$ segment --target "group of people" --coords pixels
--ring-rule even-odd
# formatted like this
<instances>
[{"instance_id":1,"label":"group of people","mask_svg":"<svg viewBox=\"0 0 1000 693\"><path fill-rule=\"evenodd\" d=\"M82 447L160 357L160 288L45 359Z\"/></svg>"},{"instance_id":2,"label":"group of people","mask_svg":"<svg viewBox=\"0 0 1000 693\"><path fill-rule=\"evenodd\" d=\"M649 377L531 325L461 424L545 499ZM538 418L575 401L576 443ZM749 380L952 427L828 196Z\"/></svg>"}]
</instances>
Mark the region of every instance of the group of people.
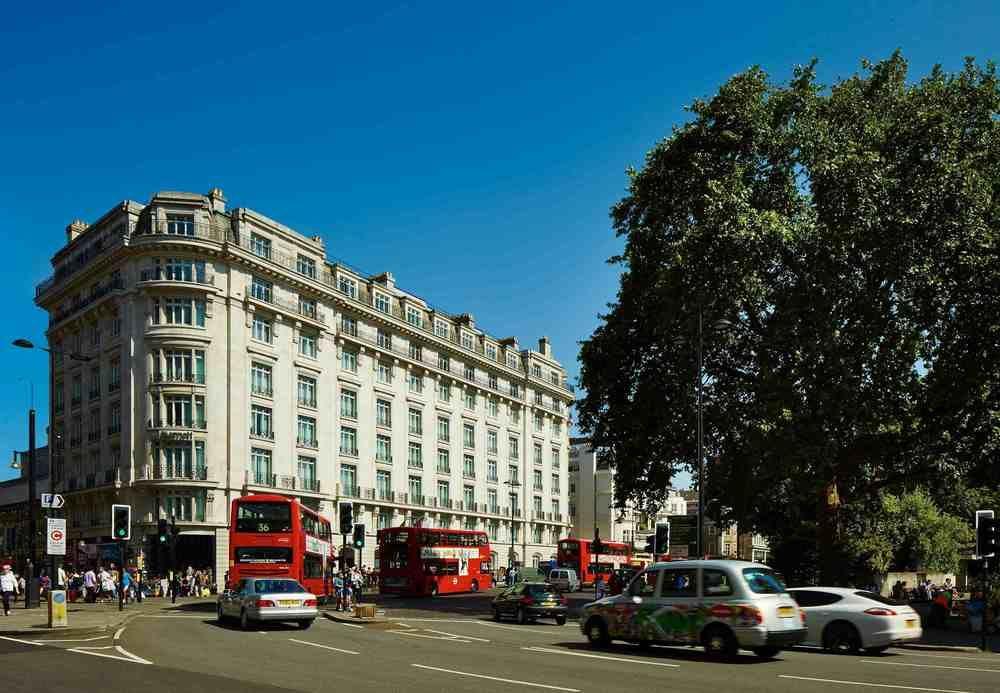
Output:
<instances>
[{"instance_id":1,"label":"group of people","mask_svg":"<svg viewBox=\"0 0 1000 693\"><path fill-rule=\"evenodd\" d=\"M334 573L332 579L333 592L336 598L336 611L350 611L357 602L366 586L370 586L373 575L372 571L366 567L353 566Z\"/></svg>"}]
</instances>

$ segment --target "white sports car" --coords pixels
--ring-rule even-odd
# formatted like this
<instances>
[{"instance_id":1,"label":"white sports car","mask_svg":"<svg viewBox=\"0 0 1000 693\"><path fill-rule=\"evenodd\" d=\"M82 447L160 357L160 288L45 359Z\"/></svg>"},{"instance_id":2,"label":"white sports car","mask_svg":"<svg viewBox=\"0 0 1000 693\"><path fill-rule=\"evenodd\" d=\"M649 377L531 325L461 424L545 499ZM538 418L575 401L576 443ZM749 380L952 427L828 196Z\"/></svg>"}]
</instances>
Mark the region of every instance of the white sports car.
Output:
<instances>
[{"instance_id":1,"label":"white sports car","mask_svg":"<svg viewBox=\"0 0 1000 693\"><path fill-rule=\"evenodd\" d=\"M898 643L920 639L922 635L920 616L909 606L869 591L832 587L790 588L788 591L805 613L808 632L805 643L844 653L856 653L862 649L868 654L877 654Z\"/></svg>"}]
</instances>

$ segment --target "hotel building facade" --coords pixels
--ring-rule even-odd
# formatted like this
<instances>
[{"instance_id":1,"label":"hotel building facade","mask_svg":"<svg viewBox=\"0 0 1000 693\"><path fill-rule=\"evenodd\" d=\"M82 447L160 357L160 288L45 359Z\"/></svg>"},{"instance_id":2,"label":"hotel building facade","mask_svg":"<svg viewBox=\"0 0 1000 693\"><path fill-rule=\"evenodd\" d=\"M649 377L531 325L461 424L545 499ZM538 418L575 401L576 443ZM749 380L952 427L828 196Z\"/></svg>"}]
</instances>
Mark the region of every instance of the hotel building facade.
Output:
<instances>
[{"instance_id":1,"label":"hotel building facade","mask_svg":"<svg viewBox=\"0 0 1000 693\"><path fill-rule=\"evenodd\" d=\"M134 550L142 549L151 573L163 569L151 547L159 518L175 519L179 528L178 563L213 569L217 585L228 568L229 509L232 498L251 493L278 493L296 497L328 517L337 533L337 503L353 502L356 522L365 524L367 540L360 562L375 566L376 529L403 524L486 530L500 566L511 558L528 565L555 557L555 543L569 532L568 483L568 410L574 396L546 337L533 349L522 348L515 337L498 338L481 331L471 315L446 314L397 286L390 272L368 277L344 264L327 261L323 239L305 236L250 209L228 208L219 188L204 194L159 191L146 204L124 201L90 225L76 220L66 230L66 243L52 258L54 274L36 288L36 303L49 314L50 380L50 436L53 487L66 495L70 547L110 541L110 504L132 504Z\"/></svg>"}]
</instances>

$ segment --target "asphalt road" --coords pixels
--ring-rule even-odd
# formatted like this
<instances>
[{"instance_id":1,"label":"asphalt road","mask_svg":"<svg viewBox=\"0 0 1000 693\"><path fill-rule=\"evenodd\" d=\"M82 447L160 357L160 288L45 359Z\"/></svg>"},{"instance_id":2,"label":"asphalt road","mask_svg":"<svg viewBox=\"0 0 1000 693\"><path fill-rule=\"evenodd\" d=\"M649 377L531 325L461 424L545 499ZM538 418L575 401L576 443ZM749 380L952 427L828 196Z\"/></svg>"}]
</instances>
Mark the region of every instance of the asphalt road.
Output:
<instances>
[{"instance_id":1,"label":"asphalt road","mask_svg":"<svg viewBox=\"0 0 1000 693\"><path fill-rule=\"evenodd\" d=\"M708 660L698 649L657 647L643 653L635 646L617 644L605 650L590 649L573 621L562 627L542 622L521 627L511 622L493 623L479 608L485 595L439 599L430 604L385 601L390 619L378 625L350 626L319 618L309 631L278 624L243 633L235 624L216 624L212 602L204 601L133 618L119 634L37 644L40 638L0 639L0 688L4 691L74 691L107 690L247 692L286 690L329 691L343 685L353 691L546 691L568 692L657 690L696 691L838 691L865 690L982 693L1000 690L1000 657L989 654L892 650L881 656L844 656L803 649L782 653L775 661L765 661L745 652L734 662L721 663Z\"/></svg>"}]
</instances>

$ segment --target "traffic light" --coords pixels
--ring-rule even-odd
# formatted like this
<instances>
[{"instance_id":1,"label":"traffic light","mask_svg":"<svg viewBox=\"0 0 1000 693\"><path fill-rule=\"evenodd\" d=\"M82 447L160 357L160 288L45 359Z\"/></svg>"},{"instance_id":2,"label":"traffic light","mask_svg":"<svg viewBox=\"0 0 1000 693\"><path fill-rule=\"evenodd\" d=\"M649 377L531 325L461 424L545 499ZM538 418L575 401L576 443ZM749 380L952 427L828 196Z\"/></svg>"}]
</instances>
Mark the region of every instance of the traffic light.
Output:
<instances>
[{"instance_id":1,"label":"traffic light","mask_svg":"<svg viewBox=\"0 0 1000 693\"><path fill-rule=\"evenodd\" d=\"M977 541L976 554L981 558L988 558L996 555L998 548L998 540L1000 540L1000 522L993 517L981 516L978 519L977 534Z\"/></svg>"},{"instance_id":2,"label":"traffic light","mask_svg":"<svg viewBox=\"0 0 1000 693\"><path fill-rule=\"evenodd\" d=\"M169 540L169 530L168 521L164 518L158 519L157 530L157 543L162 546L166 546Z\"/></svg>"},{"instance_id":3,"label":"traffic light","mask_svg":"<svg viewBox=\"0 0 1000 693\"><path fill-rule=\"evenodd\" d=\"M670 537L670 526L667 524L657 524L656 529L655 541L656 551L660 554L669 553Z\"/></svg>"},{"instance_id":4,"label":"traffic light","mask_svg":"<svg viewBox=\"0 0 1000 693\"><path fill-rule=\"evenodd\" d=\"M365 524L355 524L353 530L353 546L357 549L363 549L365 544Z\"/></svg>"},{"instance_id":5,"label":"traffic light","mask_svg":"<svg viewBox=\"0 0 1000 693\"><path fill-rule=\"evenodd\" d=\"M353 525L353 503L341 503L339 506L340 532L343 535L348 535L352 533Z\"/></svg>"},{"instance_id":6,"label":"traffic light","mask_svg":"<svg viewBox=\"0 0 1000 693\"><path fill-rule=\"evenodd\" d=\"M655 554L656 550L655 542L656 540L656 534L652 535L647 535L646 539L645 548L644 550L646 553Z\"/></svg>"},{"instance_id":7,"label":"traffic light","mask_svg":"<svg viewBox=\"0 0 1000 693\"><path fill-rule=\"evenodd\" d=\"M125 541L130 539L131 531L131 505L112 504L112 537L118 541Z\"/></svg>"}]
</instances>

